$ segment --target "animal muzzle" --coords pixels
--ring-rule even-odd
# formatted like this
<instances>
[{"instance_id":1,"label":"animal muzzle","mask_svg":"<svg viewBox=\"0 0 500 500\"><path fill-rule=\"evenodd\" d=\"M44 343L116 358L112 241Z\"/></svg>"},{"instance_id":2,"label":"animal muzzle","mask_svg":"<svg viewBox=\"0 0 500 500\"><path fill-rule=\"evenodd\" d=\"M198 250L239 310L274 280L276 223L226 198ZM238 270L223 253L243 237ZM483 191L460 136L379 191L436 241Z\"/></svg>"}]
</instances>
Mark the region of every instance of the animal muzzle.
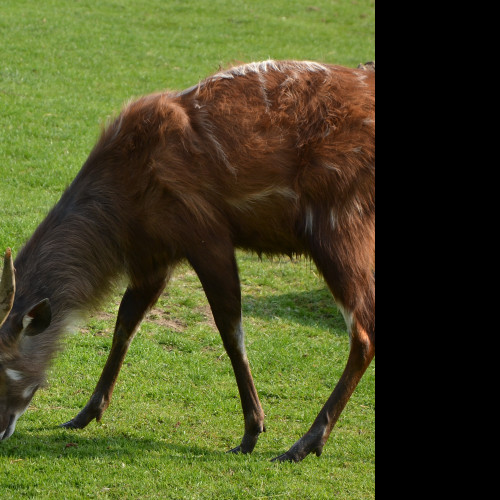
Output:
<instances>
[{"instance_id":1,"label":"animal muzzle","mask_svg":"<svg viewBox=\"0 0 500 500\"><path fill-rule=\"evenodd\" d=\"M4 431L0 431L0 441L2 441L8 439L14 432L16 425L18 417L14 414L12 414L9 419L7 426Z\"/></svg>"}]
</instances>

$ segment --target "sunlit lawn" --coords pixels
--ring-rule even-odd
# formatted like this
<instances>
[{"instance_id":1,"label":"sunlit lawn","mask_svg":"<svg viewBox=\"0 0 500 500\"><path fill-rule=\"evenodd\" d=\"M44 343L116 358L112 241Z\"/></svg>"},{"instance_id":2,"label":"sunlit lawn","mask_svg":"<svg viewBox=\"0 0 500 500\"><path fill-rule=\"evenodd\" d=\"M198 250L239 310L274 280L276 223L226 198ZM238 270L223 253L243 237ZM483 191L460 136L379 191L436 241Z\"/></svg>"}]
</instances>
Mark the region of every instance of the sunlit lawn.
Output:
<instances>
[{"instance_id":1,"label":"sunlit lawn","mask_svg":"<svg viewBox=\"0 0 500 500\"><path fill-rule=\"evenodd\" d=\"M350 499L375 498L375 363L371 365L339 421L321 457L310 456L300 464L270 464L270 459L288 449L308 428L330 394L346 363L349 343L344 323L315 267L307 260L269 259L238 252L242 283L244 324L252 370L266 414L268 428L251 456L233 456L224 452L240 443L243 421L235 380L197 277L187 265L179 268L167 291L142 326L128 354L111 405L100 424L93 423L79 432L57 427L81 410L93 389L109 351L116 310L123 290L119 289L79 333L66 337L65 348L50 370L48 387L38 392L11 439L0 444L0 498L329 498ZM374 1L203 1L118 0L90 1L0 1L0 249L11 246L16 253L77 172L96 140L102 123L132 97L165 88L184 88L233 61L291 58L325 61L352 66L374 58Z\"/></svg>"}]
</instances>

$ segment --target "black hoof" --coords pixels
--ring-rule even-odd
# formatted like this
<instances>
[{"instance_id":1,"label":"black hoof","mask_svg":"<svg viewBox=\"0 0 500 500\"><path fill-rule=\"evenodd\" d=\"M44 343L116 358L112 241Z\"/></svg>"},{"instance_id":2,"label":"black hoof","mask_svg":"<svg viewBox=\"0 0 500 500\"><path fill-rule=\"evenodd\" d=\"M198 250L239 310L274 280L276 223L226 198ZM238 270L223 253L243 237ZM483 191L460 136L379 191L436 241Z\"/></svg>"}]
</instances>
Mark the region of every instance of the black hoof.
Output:
<instances>
[{"instance_id":1,"label":"black hoof","mask_svg":"<svg viewBox=\"0 0 500 500\"><path fill-rule=\"evenodd\" d=\"M319 457L322 453L323 446L321 444L309 442L303 438L290 448L287 452L272 459L271 462L293 462L297 463L303 460L305 457L311 453L315 453Z\"/></svg>"},{"instance_id":2,"label":"black hoof","mask_svg":"<svg viewBox=\"0 0 500 500\"><path fill-rule=\"evenodd\" d=\"M70 429L78 429L82 428L82 427L75 423L74 420L71 420L67 422L59 425L61 426L59 427Z\"/></svg>"},{"instance_id":3,"label":"black hoof","mask_svg":"<svg viewBox=\"0 0 500 500\"><path fill-rule=\"evenodd\" d=\"M271 462L277 462L281 463L286 462L300 462L302 459L288 452L272 459Z\"/></svg>"}]
</instances>

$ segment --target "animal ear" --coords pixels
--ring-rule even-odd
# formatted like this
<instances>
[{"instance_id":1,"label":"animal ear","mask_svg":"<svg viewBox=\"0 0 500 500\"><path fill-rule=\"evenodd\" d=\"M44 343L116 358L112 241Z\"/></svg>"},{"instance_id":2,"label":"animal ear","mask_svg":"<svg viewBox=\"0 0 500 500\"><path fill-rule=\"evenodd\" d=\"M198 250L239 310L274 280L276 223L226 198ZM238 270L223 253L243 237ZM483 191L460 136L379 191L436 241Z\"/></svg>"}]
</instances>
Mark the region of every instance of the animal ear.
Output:
<instances>
[{"instance_id":1,"label":"animal ear","mask_svg":"<svg viewBox=\"0 0 500 500\"><path fill-rule=\"evenodd\" d=\"M16 286L15 285L15 270L13 265L11 249L9 247L6 251L5 256L2 277L0 281L0 328L12 309L14 299Z\"/></svg>"},{"instance_id":2,"label":"animal ear","mask_svg":"<svg viewBox=\"0 0 500 500\"><path fill-rule=\"evenodd\" d=\"M52 315L49 299L44 299L33 307L29 312L24 315L23 320L23 333L27 336L35 336L44 331L51 325Z\"/></svg>"}]
</instances>

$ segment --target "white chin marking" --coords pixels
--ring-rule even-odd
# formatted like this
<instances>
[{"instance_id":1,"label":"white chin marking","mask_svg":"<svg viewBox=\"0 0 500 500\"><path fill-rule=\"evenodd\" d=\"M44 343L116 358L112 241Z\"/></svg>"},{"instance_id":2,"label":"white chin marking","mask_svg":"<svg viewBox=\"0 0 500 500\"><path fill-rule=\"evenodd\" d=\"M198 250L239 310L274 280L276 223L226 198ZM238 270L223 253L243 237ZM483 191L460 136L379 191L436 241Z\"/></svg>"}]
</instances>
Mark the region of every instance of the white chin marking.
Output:
<instances>
[{"instance_id":1,"label":"white chin marking","mask_svg":"<svg viewBox=\"0 0 500 500\"><path fill-rule=\"evenodd\" d=\"M26 399L27 399L32 397L38 385L39 384L35 384L28 386L23 392L23 398Z\"/></svg>"}]
</instances>

